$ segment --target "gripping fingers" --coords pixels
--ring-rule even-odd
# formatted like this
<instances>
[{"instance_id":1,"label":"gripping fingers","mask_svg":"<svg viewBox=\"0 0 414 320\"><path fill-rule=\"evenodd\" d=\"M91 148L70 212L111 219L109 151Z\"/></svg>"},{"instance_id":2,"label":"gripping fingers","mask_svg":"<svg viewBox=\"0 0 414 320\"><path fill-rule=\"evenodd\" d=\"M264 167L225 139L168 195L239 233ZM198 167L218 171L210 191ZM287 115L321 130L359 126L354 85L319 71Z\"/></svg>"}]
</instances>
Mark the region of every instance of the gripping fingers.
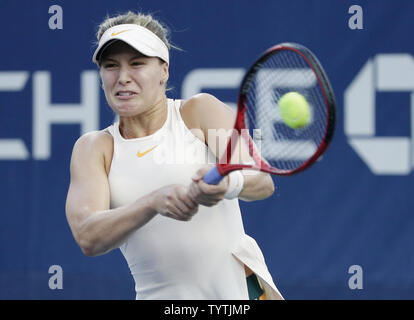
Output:
<instances>
[{"instance_id":1,"label":"gripping fingers","mask_svg":"<svg viewBox=\"0 0 414 320\"><path fill-rule=\"evenodd\" d=\"M172 211L167 211L169 212L159 213L163 216L177 220L182 221L188 221L192 218L190 217L183 217L178 213L176 213Z\"/></svg>"},{"instance_id":2,"label":"gripping fingers","mask_svg":"<svg viewBox=\"0 0 414 320\"><path fill-rule=\"evenodd\" d=\"M193 185L193 192L198 203L209 207L215 205L224 198L225 190L226 192L226 187L221 184L217 185L210 185L201 180L200 179L194 187Z\"/></svg>"},{"instance_id":3,"label":"gripping fingers","mask_svg":"<svg viewBox=\"0 0 414 320\"><path fill-rule=\"evenodd\" d=\"M181 206L181 209L179 206L172 204L168 204L165 211L166 212L160 213L164 216L178 220L183 221L188 221L192 219L193 214L190 214L189 210L185 207Z\"/></svg>"},{"instance_id":4,"label":"gripping fingers","mask_svg":"<svg viewBox=\"0 0 414 320\"><path fill-rule=\"evenodd\" d=\"M177 220L184 221L189 221L198 210L198 204L192 200L187 194L187 189L181 186L176 188L174 194L169 196L166 205L166 212L162 215L168 216Z\"/></svg>"},{"instance_id":5,"label":"gripping fingers","mask_svg":"<svg viewBox=\"0 0 414 320\"><path fill-rule=\"evenodd\" d=\"M188 189L186 188L182 188L179 193L178 196L178 200L177 205L184 215L188 215L192 216L196 213L198 212L198 203L193 200L189 195Z\"/></svg>"}]
</instances>

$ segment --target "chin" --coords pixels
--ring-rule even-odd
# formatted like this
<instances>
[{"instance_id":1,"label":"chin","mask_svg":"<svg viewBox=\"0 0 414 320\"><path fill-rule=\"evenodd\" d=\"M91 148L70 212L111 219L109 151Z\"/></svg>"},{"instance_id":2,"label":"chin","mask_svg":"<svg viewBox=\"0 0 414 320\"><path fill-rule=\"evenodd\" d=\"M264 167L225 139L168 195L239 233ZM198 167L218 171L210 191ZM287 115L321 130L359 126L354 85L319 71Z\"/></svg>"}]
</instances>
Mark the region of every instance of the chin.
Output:
<instances>
[{"instance_id":1,"label":"chin","mask_svg":"<svg viewBox=\"0 0 414 320\"><path fill-rule=\"evenodd\" d=\"M123 117L129 117L134 116L140 113L138 112L137 111L137 110L121 108L117 108L113 110L120 116Z\"/></svg>"},{"instance_id":2,"label":"chin","mask_svg":"<svg viewBox=\"0 0 414 320\"><path fill-rule=\"evenodd\" d=\"M135 101L129 101L125 102L121 101L113 101L111 105L111 108L117 113L121 115L126 114L130 114L136 112L137 108L137 102Z\"/></svg>"},{"instance_id":3,"label":"chin","mask_svg":"<svg viewBox=\"0 0 414 320\"><path fill-rule=\"evenodd\" d=\"M114 108L113 109L119 116L124 117L130 117L137 116L143 112L144 111L141 107L140 109L136 104L132 106L117 106Z\"/></svg>"}]
</instances>

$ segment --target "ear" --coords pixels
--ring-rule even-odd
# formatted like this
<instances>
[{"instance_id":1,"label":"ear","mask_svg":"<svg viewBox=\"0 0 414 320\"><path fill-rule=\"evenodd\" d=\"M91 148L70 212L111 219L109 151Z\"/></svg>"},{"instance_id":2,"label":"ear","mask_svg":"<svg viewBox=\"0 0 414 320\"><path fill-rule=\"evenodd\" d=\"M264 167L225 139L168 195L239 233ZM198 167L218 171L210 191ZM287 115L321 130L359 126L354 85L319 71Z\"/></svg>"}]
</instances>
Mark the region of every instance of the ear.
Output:
<instances>
[{"instance_id":1,"label":"ear","mask_svg":"<svg viewBox=\"0 0 414 320\"><path fill-rule=\"evenodd\" d=\"M100 67L99 72L99 82L102 89L104 89L103 81L102 76L102 70Z\"/></svg>"},{"instance_id":2,"label":"ear","mask_svg":"<svg viewBox=\"0 0 414 320\"><path fill-rule=\"evenodd\" d=\"M168 81L169 77L169 67L167 63L165 63L167 62L163 63L162 67L162 71L160 84L164 84Z\"/></svg>"}]
</instances>

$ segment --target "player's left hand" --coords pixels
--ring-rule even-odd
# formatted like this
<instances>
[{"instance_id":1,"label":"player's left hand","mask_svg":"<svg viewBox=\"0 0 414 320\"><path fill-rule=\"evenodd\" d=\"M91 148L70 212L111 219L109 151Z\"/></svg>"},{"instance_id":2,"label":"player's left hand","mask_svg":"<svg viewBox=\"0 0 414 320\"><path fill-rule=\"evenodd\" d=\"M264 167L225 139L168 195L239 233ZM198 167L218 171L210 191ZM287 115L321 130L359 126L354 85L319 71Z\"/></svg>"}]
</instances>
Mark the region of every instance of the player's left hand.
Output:
<instances>
[{"instance_id":1,"label":"player's left hand","mask_svg":"<svg viewBox=\"0 0 414 320\"><path fill-rule=\"evenodd\" d=\"M228 187L228 176L221 180L220 184L214 185L210 185L205 183L202 179L207 172L213 167L213 165L209 165L201 168L194 174L192 178L192 182L189 188L188 194L190 198L197 202L198 204L210 207L215 205L223 199Z\"/></svg>"}]
</instances>

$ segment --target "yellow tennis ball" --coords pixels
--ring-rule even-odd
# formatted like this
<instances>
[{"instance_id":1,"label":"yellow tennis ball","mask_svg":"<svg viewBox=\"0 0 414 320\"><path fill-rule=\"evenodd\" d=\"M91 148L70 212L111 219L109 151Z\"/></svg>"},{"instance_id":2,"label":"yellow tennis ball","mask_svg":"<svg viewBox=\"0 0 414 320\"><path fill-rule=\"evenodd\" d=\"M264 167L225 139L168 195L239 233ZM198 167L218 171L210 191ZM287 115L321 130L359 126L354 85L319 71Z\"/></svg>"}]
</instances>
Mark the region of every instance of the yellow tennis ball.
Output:
<instances>
[{"instance_id":1,"label":"yellow tennis ball","mask_svg":"<svg viewBox=\"0 0 414 320\"><path fill-rule=\"evenodd\" d=\"M280 114L283 121L286 125L294 129L298 129L307 126L310 122L311 114L309 104L304 96L297 92L288 92L281 97L278 103L280 110Z\"/></svg>"}]
</instances>

